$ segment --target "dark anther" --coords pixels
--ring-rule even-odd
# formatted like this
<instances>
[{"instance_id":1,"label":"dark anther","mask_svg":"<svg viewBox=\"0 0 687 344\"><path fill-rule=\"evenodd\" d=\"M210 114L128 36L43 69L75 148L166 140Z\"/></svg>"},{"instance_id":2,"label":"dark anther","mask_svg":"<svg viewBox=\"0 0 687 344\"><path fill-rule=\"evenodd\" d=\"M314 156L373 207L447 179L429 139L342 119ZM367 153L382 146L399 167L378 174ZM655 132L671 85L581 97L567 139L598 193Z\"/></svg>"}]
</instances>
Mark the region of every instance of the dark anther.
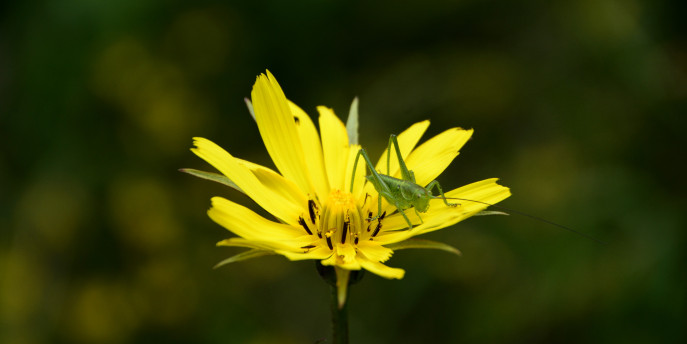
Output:
<instances>
[{"instance_id":1,"label":"dark anther","mask_svg":"<svg viewBox=\"0 0 687 344\"><path fill-rule=\"evenodd\" d=\"M375 230L372 235L372 237L375 237L379 232L381 228L382 227L381 222L378 222Z\"/></svg>"},{"instance_id":2,"label":"dark anther","mask_svg":"<svg viewBox=\"0 0 687 344\"><path fill-rule=\"evenodd\" d=\"M379 217L378 221L380 221L384 219L386 214L386 211L384 211Z\"/></svg>"},{"instance_id":3,"label":"dark anther","mask_svg":"<svg viewBox=\"0 0 687 344\"><path fill-rule=\"evenodd\" d=\"M357 234L354 236L354 243L357 245L359 241L359 238Z\"/></svg>"},{"instance_id":4,"label":"dark anther","mask_svg":"<svg viewBox=\"0 0 687 344\"><path fill-rule=\"evenodd\" d=\"M349 225L349 220L345 220L343 224L343 226L341 242L343 244L345 243L348 230L350 223Z\"/></svg>"},{"instance_id":5,"label":"dark anther","mask_svg":"<svg viewBox=\"0 0 687 344\"><path fill-rule=\"evenodd\" d=\"M312 235L312 233L305 222L306 221L302 218L304 217L299 217L298 222L305 230L309 235Z\"/></svg>"},{"instance_id":6,"label":"dark anther","mask_svg":"<svg viewBox=\"0 0 687 344\"><path fill-rule=\"evenodd\" d=\"M326 239L327 244L331 251L332 249L333 251L333 246L331 240L330 236L329 238L328 236Z\"/></svg>"},{"instance_id":7,"label":"dark anther","mask_svg":"<svg viewBox=\"0 0 687 344\"><path fill-rule=\"evenodd\" d=\"M311 249L317 247L314 245L306 245L308 246L304 246L300 248L307 250L304 252L308 253L307 252L311 250Z\"/></svg>"},{"instance_id":8,"label":"dark anther","mask_svg":"<svg viewBox=\"0 0 687 344\"><path fill-rule=\"evenodd\" d=\"M314 201L313 200L309 200L308 203L309 213L311 221L314 225L316 223L315 220L315 213L316 205Z\"/></svg>"}]
</instances>

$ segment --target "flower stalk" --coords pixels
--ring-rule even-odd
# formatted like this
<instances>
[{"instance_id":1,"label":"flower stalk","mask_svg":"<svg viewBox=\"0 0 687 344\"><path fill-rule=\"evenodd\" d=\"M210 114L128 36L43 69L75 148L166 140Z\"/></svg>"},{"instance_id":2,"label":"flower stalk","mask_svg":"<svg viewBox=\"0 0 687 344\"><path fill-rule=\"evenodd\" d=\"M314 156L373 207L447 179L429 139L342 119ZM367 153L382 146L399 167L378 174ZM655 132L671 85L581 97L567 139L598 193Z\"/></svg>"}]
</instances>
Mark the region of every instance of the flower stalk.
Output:
<instances>
[{"instance_id":1,"label":"flower stalk","mask_svg":"<svg viewBox=\"0 0 687 344\"><path fill-rule=\"evenodd\" d=\"M349 340L348 331L348 305L345 301L347 295L348 289L347 287L341 288L336 285L330 285L331 295L330 302L333 339L333 344L348 344ZM341 293L344 292L344 300L341 304ZM348 273L348 270L342 270Z\"/></svg>"},{"instance_id":2,"label":"flower stalk","mask_svg":"<svg viewBox=\"0 0 687 344\"><path fill-rule=\"evenodd\" d=\"M348 304L347 302L350 286L360 281L364 275L364 270L356 270L352 271L336 267L322 265L321 262L316 262L316 268L319 274L330 287L330 302L332 331L333 343L338 344L346 344L349 342L348 331Z\"/></svg>"}]
</instances>

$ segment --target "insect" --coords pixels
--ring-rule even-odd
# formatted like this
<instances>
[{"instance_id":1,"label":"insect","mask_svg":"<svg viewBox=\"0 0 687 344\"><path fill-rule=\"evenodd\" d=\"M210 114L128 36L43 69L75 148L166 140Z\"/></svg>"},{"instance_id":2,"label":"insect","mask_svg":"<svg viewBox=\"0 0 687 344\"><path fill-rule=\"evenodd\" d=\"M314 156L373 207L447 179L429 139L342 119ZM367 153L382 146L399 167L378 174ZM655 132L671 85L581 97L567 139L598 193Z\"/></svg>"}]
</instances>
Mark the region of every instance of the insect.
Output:
<instances>
[{"instance_id":1,"label":"insect","mask_svg":"<svg viewBox=\"0 0 687 344\"><path fill-rule=\"evenodd\" d=\"M456 207L457 203L449 203L448 200L454 200L479 203L526 217L561 228L601 244L607 244L591 236L573 229L551 221L508 208L480 201L462 198L446 197L438 181L433 179L425 188L416 183L413 171L408 169L402 157L396 135L391 134L387 150L387 174L381 174L376 171L365 150L361 148L356 156L354 164L350 190L352 193L355 173L360 155L363 157L371 174L365 177L372 184L381 197L378 198L378 211L376 216L368 219L372 221L382 217L387 213L382 213L382 197L398 209L408 224L409 228L414 228L404 211L412 207L422 223L422 219L419 213L428 212L430 199L442 199L447 206ZM390 158L392 144L394 147L401 171L402 179L390 176ZM431 191L436 188L442 197L434 196ZM501 214L508 215L508 213L496 212Z\"/></svg>"},{"instance_id":2,"label":"insect","mask_svg":"<svg viewBox=\"0 0 687 344\"><path fill-rule=\"evenodd\" d=\"M411 229L413 225L407 216L404 211L412 207L422 223L422 219L419 213L425 213L429 208L429 201L432 199L443 199L445 204L452 207L459 205L457 204L448 202L438 181L433 179L425 188L417 184L415 178L413 171L408 169L402 157L396 135L392 134L390 137L387 152L387 174L381 174L376 171L365 150L361 148L356 156L353 169L353 173L351 181L351 191L352 193L355 173L360 156L364 156L363 157L371 174L365 177L374 187L381 197L378 198L378 211L376 216L369 220L374 220L380 217L382 210L382 197L390 203L394 205L402 215ZM398 159L402 178L402 180L388 175L390 172L390 159L392 144ZM435 187L442 197L433 196L432 191Z\"/></svg>"}]
</instances>

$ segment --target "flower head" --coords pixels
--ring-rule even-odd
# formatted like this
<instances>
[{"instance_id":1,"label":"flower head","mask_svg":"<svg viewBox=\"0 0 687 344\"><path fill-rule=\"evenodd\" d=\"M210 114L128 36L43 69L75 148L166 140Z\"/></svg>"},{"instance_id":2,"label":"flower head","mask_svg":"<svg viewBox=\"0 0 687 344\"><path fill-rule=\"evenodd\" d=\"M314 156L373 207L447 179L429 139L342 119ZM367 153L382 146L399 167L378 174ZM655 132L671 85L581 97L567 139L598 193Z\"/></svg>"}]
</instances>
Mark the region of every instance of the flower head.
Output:
<instances>
[{"instance_id":1,"label":"flower head","mask_svg":"<svg viewBox=\"0 0 687 344\"><path fill-rule=\"evenodd\" d=\"M426 211L419 214L411 208L404 213L414 225L411 229L402 214L383 197L381 214L378 205L379 195L370 181L365 178L366 168L364 162L353 167L361 145L350 142L346 126L329 108L318 106L320 135L308 114L287 99L278 83L269 72L258 77L252 91L252 105L255 119L267 150L279 172L235 157L207 139L195 138L193 152L219 170L225 177L210 177L239 189L277 219L267 219L241 205L220 197L212 197L212 206L208 213L213 220L238 236L221 241L217 245L245 247L252 249L224 261L231 262L268 254L280 254L291 260L318 259L324 265L335 266L338 271L364 269L386 278L403 278L404 270L384 265L395 249L412 248L433 248L456 252L454 248L444 244L412 238L418 235L450 226L482 211L490 204L501 201L510 195L509 189L497 184L495 179L487 179L447 192L445 196L475 201L462 202L454 207L447 206L442 199L427 199ZM397 137L402 158L420 186L426 185L436 178L454 159L473 131L459 128L450 129L415 147L429 125L428 120L413 125ZM394 151L387 167L387 152L383 153L376 167L377 172L399 178L402 174Z\"/></svg>"}]
</instances>

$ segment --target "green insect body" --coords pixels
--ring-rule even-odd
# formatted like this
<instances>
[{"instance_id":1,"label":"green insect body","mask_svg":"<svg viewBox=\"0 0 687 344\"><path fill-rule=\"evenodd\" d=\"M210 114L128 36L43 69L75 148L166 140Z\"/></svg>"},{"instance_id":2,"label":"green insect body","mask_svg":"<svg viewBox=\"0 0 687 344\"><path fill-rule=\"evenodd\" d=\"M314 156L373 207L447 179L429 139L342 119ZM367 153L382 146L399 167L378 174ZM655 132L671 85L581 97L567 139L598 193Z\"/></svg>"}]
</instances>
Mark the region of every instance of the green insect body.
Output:
<instances>
[{"instance_id":1,"label":"green insect body","mask_svg":"<svg viewBox=\"0 0 687 344\"><path fill-rule=\"evenodd\" d=\"M407 216L404 211L412 207L422 223L422 219L419 213L424 213L428 211L429 207L429 201L432 199L442 198L447 206L457 206L457 204L449 203L445 197L440 185L435 179L425 187L417 185L413 171L408 169L402 157L396 135L391 135L389 141L387 152L387 174L381 174L376 171L367 154L364 149L360 149L356 157L354 164L353 173L351 183L351 192L353 189L354 178L359 156L363 157L371 174L365 177L374 187L381 197L378 197L378 210L377 215L369 220L374 220L380 217L382 212L382 197L395 206L404 218L408 224L410 229L414 226ZM394 146L396 155L398 159L401 171L402 179L395 178L389 175L391 150L392 145ZM433 196L431 192L433 188L438 189L441 197Z\"/></svg>"}]
</instances>

